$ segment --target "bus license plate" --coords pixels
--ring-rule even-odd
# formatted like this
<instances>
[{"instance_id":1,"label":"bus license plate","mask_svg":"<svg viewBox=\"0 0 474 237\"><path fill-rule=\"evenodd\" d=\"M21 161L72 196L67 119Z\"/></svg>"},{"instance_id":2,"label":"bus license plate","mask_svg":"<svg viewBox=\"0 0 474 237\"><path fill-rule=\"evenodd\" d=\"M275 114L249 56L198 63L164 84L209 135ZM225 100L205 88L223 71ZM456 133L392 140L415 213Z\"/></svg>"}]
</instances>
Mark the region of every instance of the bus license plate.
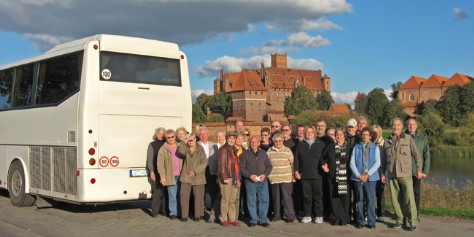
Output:
<instances>
[{"instance_id":1,"label":"bus license plate","mask_svg":"<svg viewBox=\"0 0 474 237\"><path fill-rule=\"evenodd\" d=\"M147 170L145 169L137 169L135 170L130 170L130 177L146 177L147 175Z\"/></svg>"}]
</instances>

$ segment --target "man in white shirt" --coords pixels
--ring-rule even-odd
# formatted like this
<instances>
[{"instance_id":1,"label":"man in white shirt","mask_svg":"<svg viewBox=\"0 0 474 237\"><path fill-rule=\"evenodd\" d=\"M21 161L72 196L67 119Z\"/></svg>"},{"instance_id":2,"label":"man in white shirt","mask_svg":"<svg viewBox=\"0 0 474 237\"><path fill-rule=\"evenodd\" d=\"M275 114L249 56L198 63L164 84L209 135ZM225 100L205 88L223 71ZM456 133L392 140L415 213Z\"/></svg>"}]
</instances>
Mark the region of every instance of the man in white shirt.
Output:
<instances>
[{"instance_id":1,"label":"man in white shirt","mask_svg":"<svg viewBox=\"0 0 474 237\"><path fill-rule=\"evenodd\" d=\"M211 199L211 205L208 209L209 217L205 222L212 223L218 215L216 212L219 205L218 198L219 191L219 187L217 183L217 145L213 142L208 140L209 134L209 130L205 127L201 127L199 131L199 135L200 141L197 143L204 148L205 153L208 160L208 164L206 168L206 191L209 195Z\"/></svg>"}]
</instances>

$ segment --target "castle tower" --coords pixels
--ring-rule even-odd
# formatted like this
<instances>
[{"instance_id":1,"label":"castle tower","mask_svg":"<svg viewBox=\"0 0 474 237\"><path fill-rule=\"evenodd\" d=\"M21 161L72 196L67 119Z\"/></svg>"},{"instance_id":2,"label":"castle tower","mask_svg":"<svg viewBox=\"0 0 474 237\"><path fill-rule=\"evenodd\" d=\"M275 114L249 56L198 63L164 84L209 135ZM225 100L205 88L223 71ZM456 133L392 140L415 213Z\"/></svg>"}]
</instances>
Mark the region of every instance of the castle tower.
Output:
<instances>
[{"instance_id":1,"label":"castle tower","mask_svg":"<svg viewBox=\"0 0 474 237\"><path fill-rule=\"evenodd\" d=\"M331 81L330 77L326 76L328 75L326 73L322 79L321 78L324 90L328 91L329 93L330 91L330 79Z\"/></svg>"},{"instance_id":2,"label":"castle tower","mask_svg":"<svg viewBox=\"0 0 474 237\"><path fill-rule=\"evenodd\" d=\"M279 68L286 69L287 67L287 55L279 54L272 54L271 57L271 68Z\"/></svg>"}]
</instances>

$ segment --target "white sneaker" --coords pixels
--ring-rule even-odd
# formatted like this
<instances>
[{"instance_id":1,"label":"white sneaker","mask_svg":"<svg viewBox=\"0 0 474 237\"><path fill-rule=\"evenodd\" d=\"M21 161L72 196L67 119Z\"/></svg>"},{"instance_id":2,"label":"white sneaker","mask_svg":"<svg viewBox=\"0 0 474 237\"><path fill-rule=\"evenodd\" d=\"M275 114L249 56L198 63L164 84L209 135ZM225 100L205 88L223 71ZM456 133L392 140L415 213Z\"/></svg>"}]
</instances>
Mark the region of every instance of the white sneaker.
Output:
<instances>
[{"instance_id":1,"label":"white sneaker","mask_svg":"<svg viewBox=\"0 0 474 237\"><path fill-rule=\"evenodd\" d=\"M316 217L314 221L315 224L319 224L323 223L323 217Z\"/></svg>"},{"instance_id":2,"label":"white sneaker","mask_svg":"<svg viewBox=\"0 0 474 237\"><path fill-rule=\"evenodd\" d=\"M307 223L311 222L312 218L311 220L311 217L303 217L301 222L303 223Z\"/></svg>"}]
</instances>

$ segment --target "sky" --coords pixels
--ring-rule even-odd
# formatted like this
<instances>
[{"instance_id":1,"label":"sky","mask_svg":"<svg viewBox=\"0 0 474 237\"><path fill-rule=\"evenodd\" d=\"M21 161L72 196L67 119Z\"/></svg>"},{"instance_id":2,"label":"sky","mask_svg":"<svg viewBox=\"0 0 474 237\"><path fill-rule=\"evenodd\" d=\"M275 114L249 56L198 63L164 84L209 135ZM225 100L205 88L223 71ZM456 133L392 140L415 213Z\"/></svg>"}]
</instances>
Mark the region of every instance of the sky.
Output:
<instances>
[{"instance_id":1,"label":"sky","mask_svg":"<svg viewBox=\"0 0 474 237\"><path fill-rule=\"evenodd\" d=\"M213 81L222 69L226 72L237 72L248 68L257 70L262 62L269 67L271 53L287 54L289 68L319 70L331 77L331 94L337 103L352 103L358 91L366 93L377 87L384 88L389 95L390 85L399 81L404 82L411 76L427 78L434 74L450 78L456 72L474 77L474 1L468 0L390 0L368 1L331 0L100 0L0 0L0 66L41 54L57 44L97 34L114 34L154 39L178 43L181 50L187 54L190 73L191 87L194 98L201 93L213 94Z\"/></svg>"}]
</instances>

